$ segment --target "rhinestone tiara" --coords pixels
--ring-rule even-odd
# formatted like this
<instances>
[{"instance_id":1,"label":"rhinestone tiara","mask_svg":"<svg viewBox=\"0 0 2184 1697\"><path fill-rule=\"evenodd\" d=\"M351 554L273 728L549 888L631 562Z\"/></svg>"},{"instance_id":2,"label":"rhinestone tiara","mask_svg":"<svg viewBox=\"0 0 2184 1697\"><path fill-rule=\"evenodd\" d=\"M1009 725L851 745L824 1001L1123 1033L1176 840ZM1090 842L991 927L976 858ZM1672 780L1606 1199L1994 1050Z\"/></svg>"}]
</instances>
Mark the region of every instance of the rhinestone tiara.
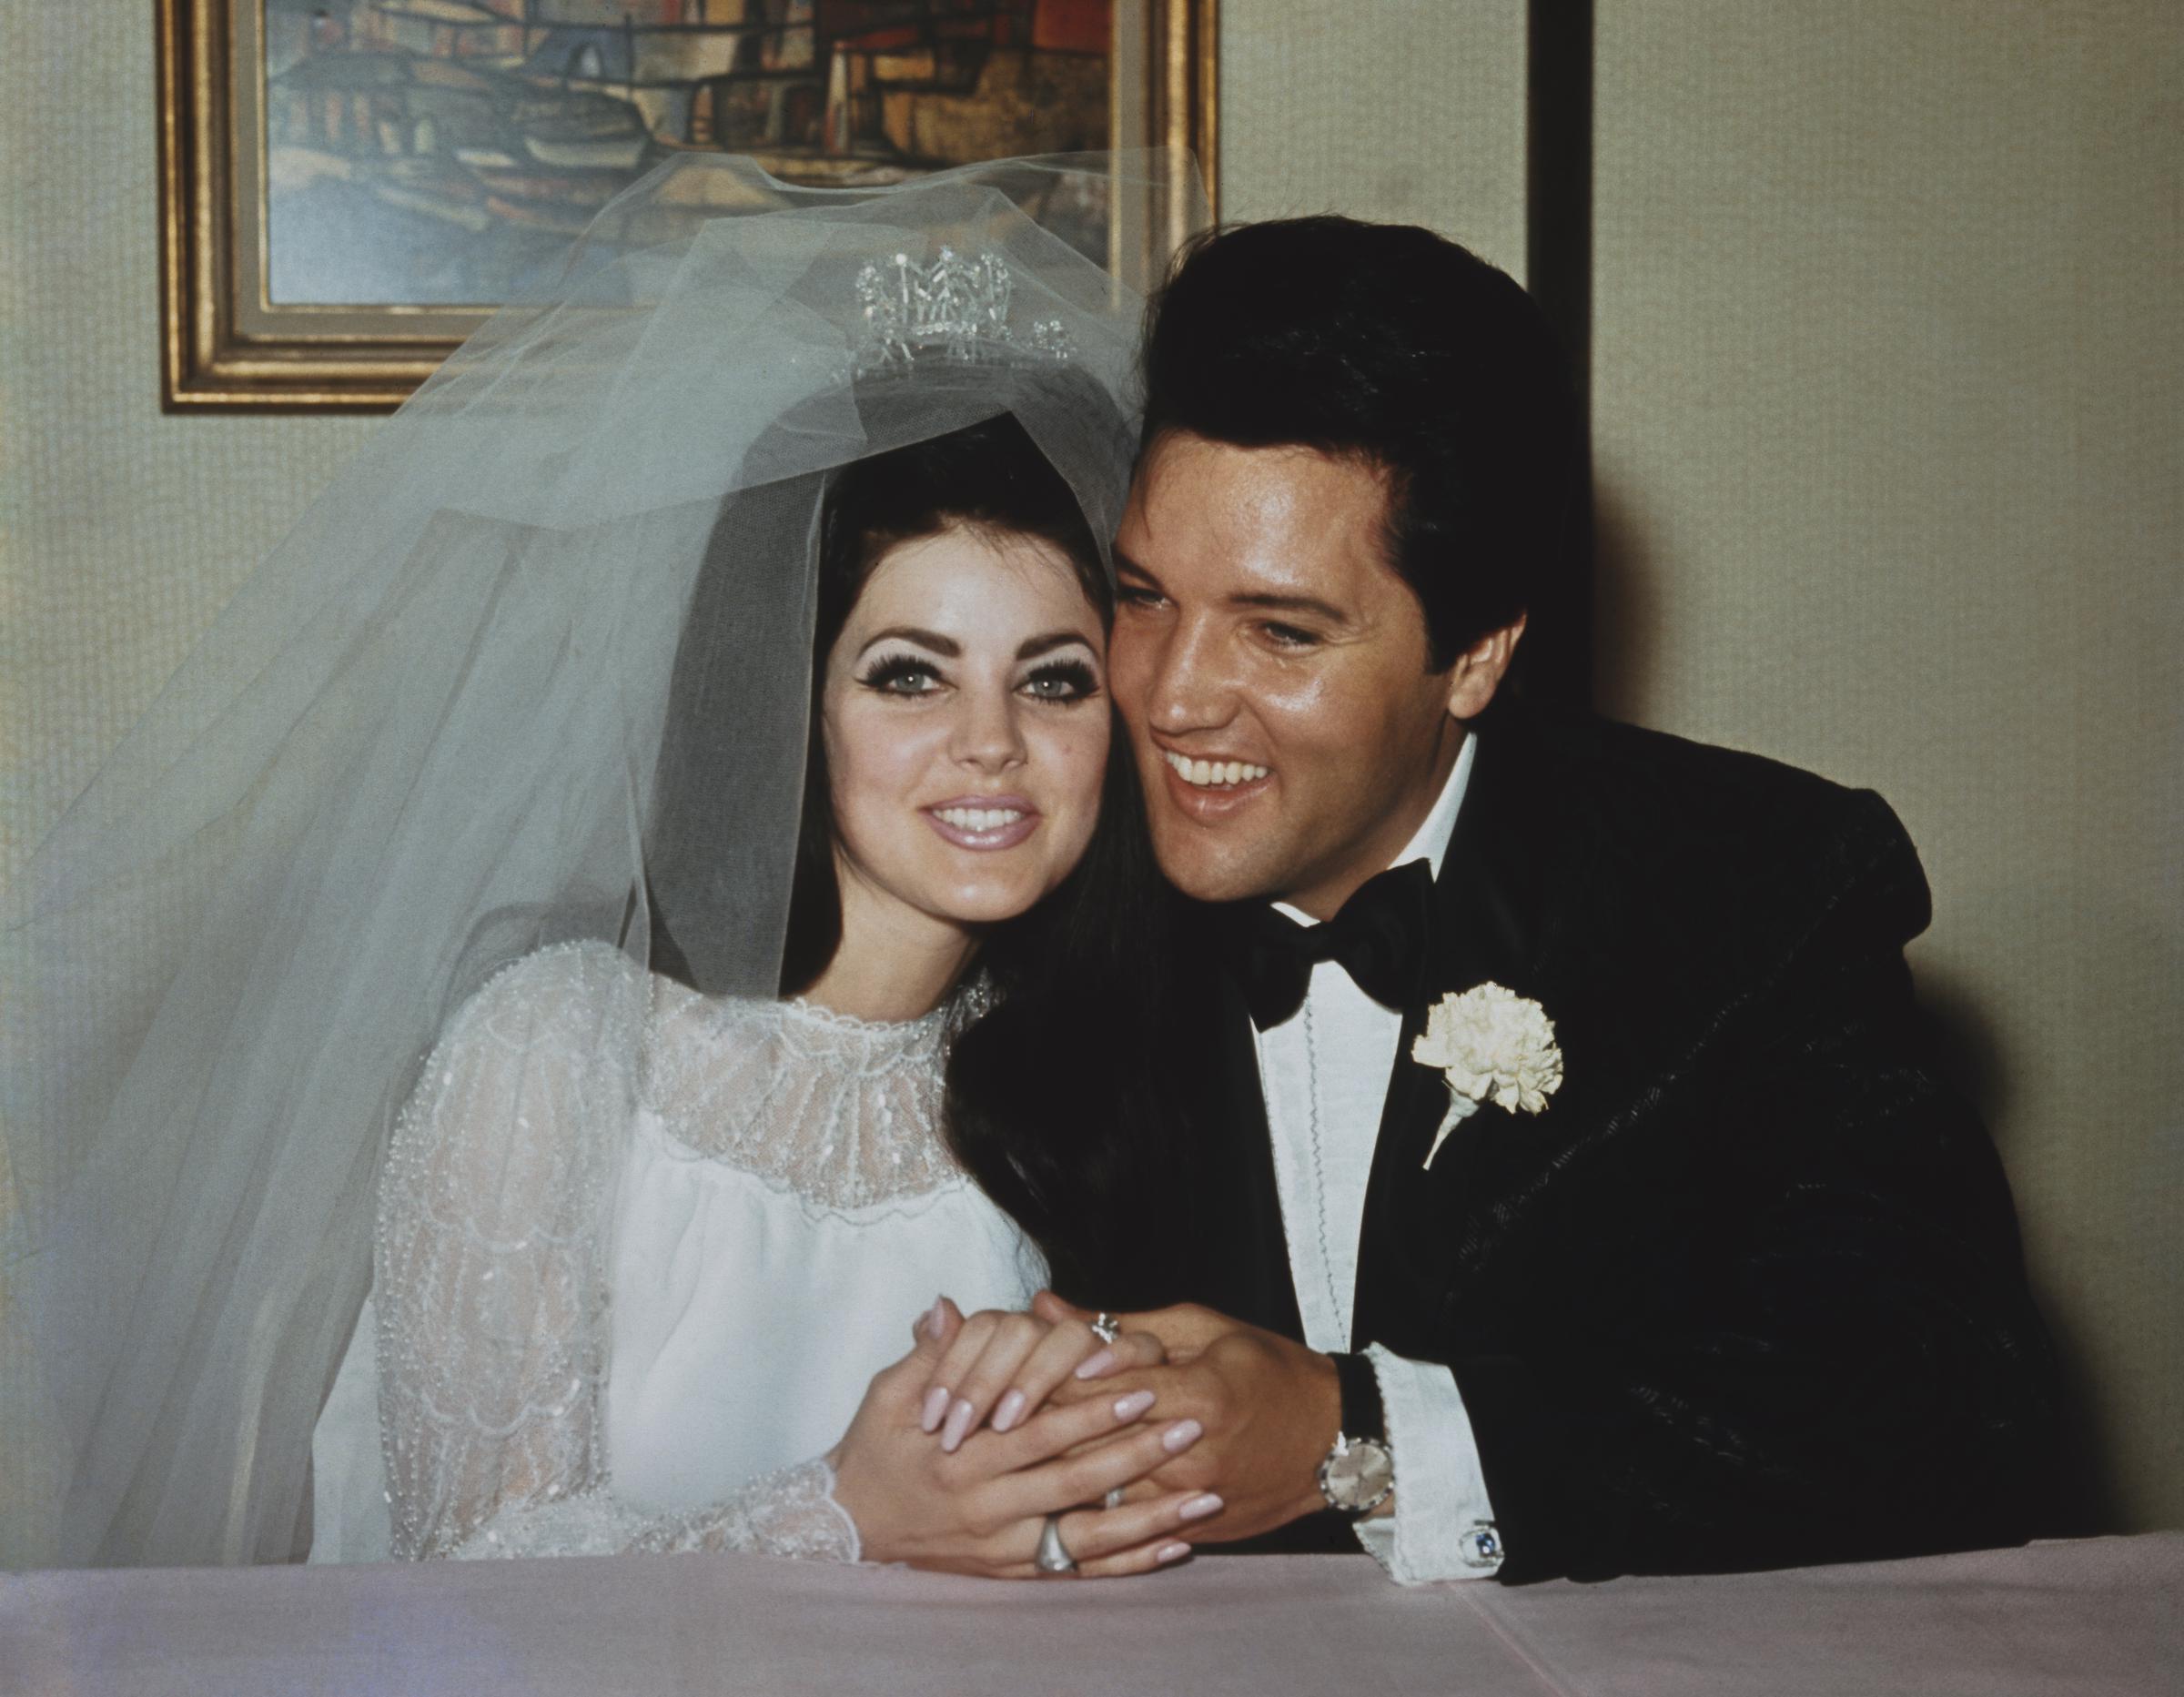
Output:
<instances>
[{"instance_id":1,"label":"rhinestone tiara","mask_svg":"<svg viewBox=\"0 0 2184 1697\"><path fill-rule=\"evenodd\" d=\"M856 275L855 289L864 312L864 335L856 358L859 373L905 371L922 356L965 364L991 363L1012 358L1062 363L1074 357L1074 343L1061 319L1049 318L1031 323L1019 334L1008 322L1015 282L1006 262L990 252L965 258L945 246L933 264L921 266L899 252L888 263L866 263Z\"/></svg>"}]
</instances>

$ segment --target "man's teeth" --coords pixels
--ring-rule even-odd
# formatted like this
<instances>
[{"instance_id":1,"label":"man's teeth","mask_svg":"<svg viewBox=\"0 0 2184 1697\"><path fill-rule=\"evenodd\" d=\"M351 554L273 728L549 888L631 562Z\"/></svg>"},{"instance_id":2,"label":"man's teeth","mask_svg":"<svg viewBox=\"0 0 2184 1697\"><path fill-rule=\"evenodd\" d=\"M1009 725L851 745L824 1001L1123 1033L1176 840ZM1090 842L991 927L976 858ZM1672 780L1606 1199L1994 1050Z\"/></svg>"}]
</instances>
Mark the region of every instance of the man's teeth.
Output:
<instances>
[{"instance_id":1,"label":"man's teeth","mask_svg":"<svg viewBox=\"0 0 2184 1697\"><path fill-rule=\"evenodd\" d=\"M1270 768L1242 762L1213 762L1188 759L1172 752L1163 751L1164 757L1172 769L1187 783L1198 787L1229 787L1268 777Z\"/></svg>"},{"instance_id":2,"label":"man's teeth","mask_svg":"<svg viewBox=\"0 0 2184 1697\"><path fill-rule=\"evenodd\" d=\"M1025 816L1023 811L1012 808L986 809L952 807L935 809L935 817L958 829L974 833L997 830L1018 822Z\"/></svg>"}]
</instances>

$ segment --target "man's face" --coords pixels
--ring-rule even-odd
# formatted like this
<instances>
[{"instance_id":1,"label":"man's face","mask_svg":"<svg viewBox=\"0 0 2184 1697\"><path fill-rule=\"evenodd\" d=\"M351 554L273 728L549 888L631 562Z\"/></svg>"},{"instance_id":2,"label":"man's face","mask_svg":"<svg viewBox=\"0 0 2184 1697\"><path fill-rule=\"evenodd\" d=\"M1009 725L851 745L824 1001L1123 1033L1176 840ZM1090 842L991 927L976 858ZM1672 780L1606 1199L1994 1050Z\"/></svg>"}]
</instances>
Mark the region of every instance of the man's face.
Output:
<instances>
[{"instance_id":1,"label":"man's face","mask_svg":"<svg viewBox=\"0 0 2184 1697\"><path fill-rule=\"evenodd\" d=\"M1423 609L1385 558L1380 536L1386 482L1376 470L1298 447L1239 448L1178 432L1158 441L1142 464L1117 541L1120 597L1110 653L1110 686L1134 740L1158 857L1172 883L1198 900L1283 899L1322 919L1400 852L1431 810L1462 744L1462 720L1483 710L1506 666L1522 622L1486 639L1447 671L1432 672Z\"/></svg>"}]
</instances>

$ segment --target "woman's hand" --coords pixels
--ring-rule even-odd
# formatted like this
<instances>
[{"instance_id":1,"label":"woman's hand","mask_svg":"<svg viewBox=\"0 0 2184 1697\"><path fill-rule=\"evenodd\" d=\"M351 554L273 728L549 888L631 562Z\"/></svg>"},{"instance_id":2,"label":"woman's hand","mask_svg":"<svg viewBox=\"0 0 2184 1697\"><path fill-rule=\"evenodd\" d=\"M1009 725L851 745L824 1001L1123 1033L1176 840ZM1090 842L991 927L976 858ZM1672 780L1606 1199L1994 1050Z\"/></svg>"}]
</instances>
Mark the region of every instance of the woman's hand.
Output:
<instances>
[{"instance_id":1,"label":"woman's hand","mask_svg":"<svg viewBox=\"0 0 2184 1697\"><path fill-rule=\"evenodd\" d=\"M923 1430L939 1433L943 1450L953 1452L990 1417L993 1432L1008 1433L1038 1412L1057 1388L1072 1380L1093 1380L1128 1369L1163 1365L1167 1359L1159 1338L1148 1331L1123 1335L1108 1345L1079 1317L1055 1318L1009 1311L984 1310L963 1319L946 1298L938 1299L932 1316L949 1340L920 1397L919 1412Z\"/></svg>"},{"instance_id":2,"label":"woman's hand","mask_svg":"<svg viewBox=\"0 0 2184 1697\"><path fill-rule=\"evenodd\" d=\"M950 1307L929 1315L910 1354L875 1377L842 1443L826 1458L836 1474L835 1498L856 1524L866 1559L991 1577L1040 1578L1033 1561L1047 1513L1060 1514L1060 1536L1083 1576L1102 1577L1148 1571L1189 1553L1175 1533L1219 1510L1220 1500L1203 1490L1168 1490L1114 1509L1080 1507L1139 1480L1190 1449L1202 1433L1197 1422L1148 1420L1152 1394L1098 1399L1039 1412L1005 1432L981 1431L950 1452L935 1444L919 1422L921 1393L964 1327Z\"/></svg>"}]
</instances>

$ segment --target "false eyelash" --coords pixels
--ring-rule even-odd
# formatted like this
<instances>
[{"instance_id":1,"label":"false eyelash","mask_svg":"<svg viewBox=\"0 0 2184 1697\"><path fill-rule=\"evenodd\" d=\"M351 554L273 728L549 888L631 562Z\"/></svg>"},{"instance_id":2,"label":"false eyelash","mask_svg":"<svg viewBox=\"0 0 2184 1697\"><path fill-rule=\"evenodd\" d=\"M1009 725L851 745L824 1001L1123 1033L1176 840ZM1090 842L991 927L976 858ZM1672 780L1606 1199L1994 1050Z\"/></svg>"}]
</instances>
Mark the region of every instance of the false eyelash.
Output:
<instances>
[{"instance_id":1,"label":"false eyelash","mask_svg":"<svg viewBox=\"0 0 2184 1697\"><path fill-rule=\"evenodd\" d=\"M1067 702L1087 699L1098 693L1098 681L1091 667L1081 661L1061 660L1046 663L1035 669L1028 676L1026 682L1055 681L1068 684L1076 692L1071 696L1046 698Z\"/></svg>"},{"instance_id":2,"label":"false eyelash","mask_svg":"<svg viewBox=\"0 0 2184 1697\"><path fill-rule=\"evenodd\" d=\"M939 681L939 671L928 661L912 655L899 654L885 655L876 660L858 680L861 685L879 692L912 693L896 690L896 686L910 680L921 679Z\"/></svg>"}]
</instances>

